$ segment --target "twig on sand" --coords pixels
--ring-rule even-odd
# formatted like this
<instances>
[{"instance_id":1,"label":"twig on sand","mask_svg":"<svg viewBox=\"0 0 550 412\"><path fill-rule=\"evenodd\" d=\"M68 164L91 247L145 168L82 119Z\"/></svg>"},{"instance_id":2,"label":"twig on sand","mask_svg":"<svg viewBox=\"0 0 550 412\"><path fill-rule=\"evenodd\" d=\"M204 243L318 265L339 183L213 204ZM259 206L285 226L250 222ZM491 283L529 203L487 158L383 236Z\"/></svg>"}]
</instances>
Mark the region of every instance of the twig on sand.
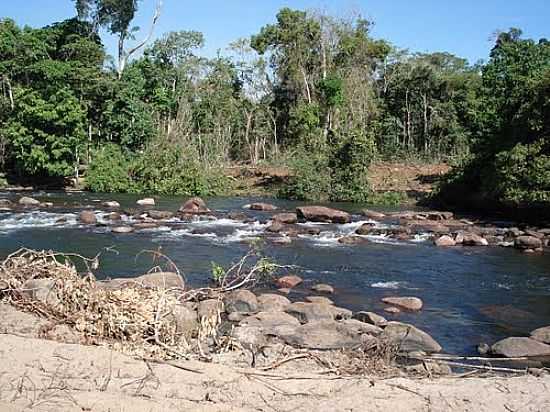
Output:
<instances>
[{"instance_id":1,"label":"twig on sand","mask_svg":"<svg viewBox=\"0 0 550 412\"><path fill-rule=\"evenodd\" d=\"M466 368L496 372L512 373L521 374L527 374L529 370L525 369L517 369L501 367L497 367L481 365L474 365L465 363L448 361L444 360L429 359L425 359L425 361L429 362L446 364L446 365L464 368Z\"/></svg>"}]
</instances>

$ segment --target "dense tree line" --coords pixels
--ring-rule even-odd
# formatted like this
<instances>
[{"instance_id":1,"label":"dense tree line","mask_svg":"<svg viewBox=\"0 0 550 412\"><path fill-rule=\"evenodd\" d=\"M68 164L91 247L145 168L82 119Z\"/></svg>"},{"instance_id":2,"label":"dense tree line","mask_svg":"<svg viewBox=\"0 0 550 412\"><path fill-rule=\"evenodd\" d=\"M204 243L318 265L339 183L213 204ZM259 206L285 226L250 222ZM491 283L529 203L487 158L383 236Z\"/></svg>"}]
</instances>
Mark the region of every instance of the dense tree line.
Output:
<instances>
[{"instance_id":1,"label":"dense tree line","mask_svg":"<svg viewBox=\"0 0 550 412\"><path fill-rule=\"evenodd\" d=\"M229 186L222 167L236 163L253 164L271 163L289 166L293 172L281 195L294 198L364 201L371 197L367 172L372 159L415 159L459 162L463 165L447 185L474 184L496 200L547 201L550 182L548 128L550 46L544 41L523 40L518 30L500 34L487 64L470 65L466 60L447 53L411 54L371 35L372 23L360 17L346 19L285 8L278 13L275 21L247 39L239 39L212 59L199 55L206 39L196 31L169 32L152 43L150 33L141 41L132 41L136 33L131 24L139 4L138 0L75 0L77 17L42 28L20 27L10 19L0 20L0 170L12 177L51 178L77 177L85 169L88 188L98 191L127 191L184 194L218 194ZM115 61L107 56L99 34L101 27L119 39ZM152 29L161 11L157 8L152 20Z\"/></svg>"}]
</instances>

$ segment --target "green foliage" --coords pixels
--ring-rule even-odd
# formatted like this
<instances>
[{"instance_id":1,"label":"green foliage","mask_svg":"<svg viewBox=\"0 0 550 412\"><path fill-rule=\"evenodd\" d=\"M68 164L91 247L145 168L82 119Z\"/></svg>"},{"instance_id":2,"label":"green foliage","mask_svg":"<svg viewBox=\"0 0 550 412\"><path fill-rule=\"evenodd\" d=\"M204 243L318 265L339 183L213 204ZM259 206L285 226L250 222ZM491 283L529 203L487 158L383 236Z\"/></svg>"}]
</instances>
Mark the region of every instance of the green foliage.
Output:
<instances>
[{"instance_id":1,"label":"green foliage","mask_svg":"<svg viewBox=\"0 0 550 412\"><path fill-rule=\"evenodd\" d=\"M221 285L226 276L226 271L223 267L218 264L214 262L211 262L211 277L214 282L218 285Z\"/></svg>"},{"instance_id":2,"label":"green foliage","mask_svg":"<svg viewBox=\"0 0 550 412\"><path fill-rule=\"evenodd\" d=\"M393 207L400 206L405 204L409 202L410 200L406 193L402 192L385 192L383 193L375 193L370 195L367 201L370 204L378 206Z\"/></svg>"},{"instance_id":3,"label":"green foliage","mask_svg":"<svg viewBox=\"0 0 550 412\"><path fill-rule=\"evenodd\" d=\"M318 201L327 200L331 187L330 169L329 169L327 156L321 153L311 153L301 150L292 157L291 164L291 176L287 185L280 190L279 195L281 197L297 200L303 200Z\"/></svg>"},{"instance_id":4,"label":"green foliage","mask_svg":"<svg viewBox=\"0 0 550 412\"><path fill-rule=\"evenodd\" d=\"M92 156L93 160L90 165L86 177L86 182L88 189L97 192L130 192L134 191L135 184L129 174L131 162L127 155L123 153L119 146L114 144L107 144L95 151Z\"/></svg>"}]
</instances>

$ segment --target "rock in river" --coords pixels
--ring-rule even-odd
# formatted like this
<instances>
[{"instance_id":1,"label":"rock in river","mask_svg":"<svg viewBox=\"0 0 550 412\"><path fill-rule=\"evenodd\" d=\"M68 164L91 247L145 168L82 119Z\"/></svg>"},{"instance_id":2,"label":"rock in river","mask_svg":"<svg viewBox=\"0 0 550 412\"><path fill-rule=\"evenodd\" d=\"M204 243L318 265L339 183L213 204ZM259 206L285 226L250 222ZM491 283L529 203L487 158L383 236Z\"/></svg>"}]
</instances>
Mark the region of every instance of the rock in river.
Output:
<instances>
[{"instance_id":1,"label":"rock in river","mask_svg":"<svg viewBox=\"0 0 550 412\"><path fill-rule=\"evenodd\" d=\"M119 202L115 201L106 201L102 203L103 206L107 208L113 209L120 208L121 206Z\"/></svg>"},{"instance_id":2,"label":"rock in river","mask_svg":"<svg viewBox=\"0 0 550 412\"><path fill-rule=\"evenodd\" d=\"M529 249L534 249L532 250L538 249L542 247L542 240L534 236L520 236L515 239L514 243L514 247L518 249L524 250Z\"/></svg>"},{"instance_id":3,"label":"rock in river","mask_svg":"<svg viewBox=\"0 0 550 412\"><path fill-rule=\"evenodd\" d=\"M416 297L387 297L382 299L382 302L393 306L402 309L410 311L418 311L422 309L423 305L422 300Z\"/></svg>"},{"instance_id":4,"label":"rock in river","mask_svg":"<svg viewBox=\"0 0 550 412\"><path fill-rule=\"evenodd\" d=\"M436 353L442 350L441 346L429 335L425 332L411 325L399 322L389 322L381 335L381 339L384 339L398 346L399 350L403 352L411 352L422 351L428 353Z\"/></svg>"},{"instance_id":5,"label":"rock in river","mask_svg":"<svg viewBox=\"0 0 550 412\"><path fill-rule=\"evenodd\" d=\"M141 206L154 206L155 204L155 200L152 198L145 198L137 201L136 203Z\"/></svg>"},{"instance_id":6,"label":"rock in river","mask_svg":"<svg viewBox=\"0 0 550 412\"><path fill-rule=\"evenodd\" d=\"M313 286L312 285L311 290L321 293L332 294L334 293L334 289L331 285L325 284L317 284Z\"/></svg>"},{"instance_id":7,"label":"rock in river","mask_svg":"<svg viewBox=\"0 0 550 412\"><path fill-rule=\"evenodd\" d=\"M210 212L205 202L202 198L198 197L193 197L185 202L180 208L179 212L183 214L188 214L192 215L199 214L205 214Z\"/></svg>"},{"instance_id":8,"label":"rock in river","mask_svg":"<svg viewBox=\"0 0 550 412\"><path fill-rule=\"evenodd\" d=\"M285 312L297 318L301 323L316 322L326 320L332 320L335 318L334 307L327 305L322 304L299 302L295 302L297 303L293 303L286 308Z\"/></svg>"},{"instance_id":9,"label":"rock in river","mask_svg":"<svg viewBox=\"0 0 550 412\"><path fill-rule=\"evenodd\" d=\"M112 234L113 233L120 234L126 234L131 233L135 230L131 227L129 226L116 226L111 229Z\"/></svg>"},{"instance_id":10,"label":"rock in river","mask_svg":"<svg viewBox=\"0 0 550 412\"><path fill-rule=\"evenodd\" d=\"M278 288L293 288L302 283L304 281L299 276L293 275L287 275L289 276L284 276L278 279L277 279L276 283Z\"/></svg>"},{"instance_id":11,"label":"rock in river","mask_svg":"<svg viewBox=\"0 0 550 412\"><path fill-rule=\"evenodd\" d=\"M271 204L265 203L254 203L248 206L250 210L261 211L272 211L277 210L277 207Z\"/></svg>"},{"instance_id":12,"label":"rock in river","mask_svg":"<svg viewBox=\"0 0 550 412\"><path fill-rule=\"evenodd\" d=\"M447 235L445 235L438 238L434 241L434 244L439 247L451 247L456 245L456 243L452 237Z\"/></svg>"},{"instance_id":13,"label":"rock in river","mask_svg":"<svg viewBox=\"0 0 550 412\"><path fill-rule=\"evenodd\" d=\"M21 197L18 202L20 205L27 206L38 206L40 205L40 201L30 197Z\"/></svg>"},{"instance_id":14,"label":"rock in river","mask_svg":"<svg viewBox=\"0 0 550 412\"><path fill-rule=\"evenodd\" d=\"M362 211L363 216L375 220L380 220L385 218L387 216L383 213L379 212L366 209Z\"/></svg>"},{"instance_id":15,"label":"rock in river","mask_svg":"<svg viewBox=\"0 0 550 412\"><path fill-rule=\"evenodd\" d=\"M387 325L388 321L383 317L375 313L371 312L361 311L362 312L358 312L353 315L353 319L356 319L362 322L368 323L373 325L382 327Z\"/></svg>"},{"instance_id":16,"label":"rock in river","mask_svg":"<svg viewBox=\"0 0 550 412\"><path fill-rule=\"evenodd\" d=\"M550 326L545 326L547 327L542 327L535 330L531 332L531 338L543 343L548 344L550 344Z\"/></svg>"},{"instance_id":17,"label":"rock in river","mask_svg":"<svg viewBox=\"0 0 550 412\"><path fill-rule=\"evenodd\" d=\"M347 213L342 211L321 206L305 206L296 208L298 217L307 221L317 222L334 223L344 224L351 222L351 216Z\"/></svg>"},{"instance_id":18,"label":"rock in river","mask_svg":"<svg viewBox=\"0 0 550 412\"><path fill-rule=\"evenodd\" d=\"M92 211L81 211L79 215L79 219L82 223L87 224L95 224L97 223L97 219L95 213Z\"/></svg>"},{"instance_id":19,"label":"rock in river","mask_svg":"<svg viewBox=\"0 0 550 412\"><path fill-rule=\"evenodd\" d=\"M533 339L525 337L511 337L502 340L496 343L491 347L491 351L494 355L503 356L508 358L525 357L531 357L550 356L550 345L545 344Z\"/></svg>"},{"instance_id":20,"label":"rock in river","mask_svg":"<svg viewBox=\"0 0 550 412\"><path fill-rule=\"evenodd\" d=\"M285 224L293 224L297 223L298 219L296 213L280 213L272 216L274 217L272 217L273 222L277 222Z\"/></svg>"}]
</instances>

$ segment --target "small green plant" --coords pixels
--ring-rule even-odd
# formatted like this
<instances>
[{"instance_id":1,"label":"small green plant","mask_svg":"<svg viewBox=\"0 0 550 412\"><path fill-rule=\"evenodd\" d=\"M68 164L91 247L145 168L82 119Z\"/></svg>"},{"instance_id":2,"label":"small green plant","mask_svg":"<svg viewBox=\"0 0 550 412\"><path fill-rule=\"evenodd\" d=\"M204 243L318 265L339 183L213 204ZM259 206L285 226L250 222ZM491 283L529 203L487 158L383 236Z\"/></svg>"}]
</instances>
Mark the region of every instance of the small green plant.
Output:
<instances>
[{"instance_id":1,"label":"small green plant","mask_svg":"<svg viewBox=\"0 0 550 412\"><path fill-rule=\"evenodd\" d=\"M211 278L216 284L221 286L226 276L226 271L223 267L218 264L214 262L211 262Z\"/></svg>"}]
</instances>

